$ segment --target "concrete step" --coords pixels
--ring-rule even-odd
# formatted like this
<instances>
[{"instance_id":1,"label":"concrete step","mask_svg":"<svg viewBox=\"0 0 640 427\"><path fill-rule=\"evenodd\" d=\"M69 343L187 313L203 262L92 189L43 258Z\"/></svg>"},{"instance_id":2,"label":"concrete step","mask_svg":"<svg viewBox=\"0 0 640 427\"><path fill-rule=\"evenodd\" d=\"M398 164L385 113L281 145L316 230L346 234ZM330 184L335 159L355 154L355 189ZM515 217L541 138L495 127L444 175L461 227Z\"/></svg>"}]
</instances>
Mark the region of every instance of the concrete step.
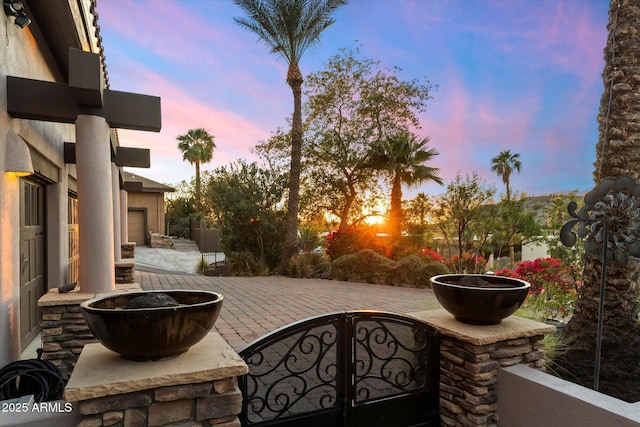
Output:
<instances>
[{"instance_id":1,"label":"concrete step","mask_svg":"<svg viewBox=\"0 0 640 427\"><path fill-rule=\"evenodd\" d=\"M183 239L176 238L172 238L173 246L174 249L180 251L199 251L199 248L196 242L194 241Z\"/></svg>"}]
</instances>

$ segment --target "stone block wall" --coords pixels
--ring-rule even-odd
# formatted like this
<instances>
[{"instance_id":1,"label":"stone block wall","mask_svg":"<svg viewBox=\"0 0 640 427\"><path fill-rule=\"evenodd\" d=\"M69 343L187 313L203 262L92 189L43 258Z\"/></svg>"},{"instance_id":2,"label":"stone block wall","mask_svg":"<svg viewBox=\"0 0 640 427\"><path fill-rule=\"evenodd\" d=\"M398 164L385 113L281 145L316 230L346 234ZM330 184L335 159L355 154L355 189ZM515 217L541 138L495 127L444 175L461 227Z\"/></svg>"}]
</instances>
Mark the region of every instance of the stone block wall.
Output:
<instances>
[{"instance_id":1,"label":"stone block wall","mask_svg":"<svg viewBox=\"0 0 640 427\"><path fill-rule=\"evenodd\" d=\"M173 248L173 243L170 237L165 235L161 235L156 233L150 233L150 241L149 248Z\"/></svg>"},{"instance_id":2,"label":"stone block wall","mask_svg":"<svg viewBox=\"0 0 640 427\"><path fill-rule=\"evenodd\" d=\"M238 386L237 378L248 373L248 366L217 332L211 332L186 352L176 357L142 362L126 360L97 343L85 346L64 392L65 401L73 403L82 419L77 425L81 427L124 426L165 426L240 427L239 415L242 409L242 394Z\"/></svg>"},{"instance_id":3,"label":"stone block wall","mask_svg":"<svg viewBox=\"0 0 640 427\"><path fill-rule=\"evenodd\" d=\"M116 284L134 283L135 262L134 260L124 260L115 262L115 280Z\"/></svg>"},{"instance_id":4,"label":"stone block wall","mask_svg":"<svg viewBox=\"0 0 640 427\"><path fill-rule=\"evenodd\" d=\"M220 380L164 387L114 396L100 397L79 402L78 409L83 418L77 427L122 425L127 426L158 426L182 424L187 425L226 427L240 427L238 416L242 408L242 397L235 378L227 378Z\"/></svg>"},{"instance_id":5,"label":"stone block wall","mask_svg":"<svg viewBox=\"0 0 640 427\"><path fill-rule=\"evenodd\" d=\"M471 325L459 322L450 314L444 310L432 310L410 314L431 325L440 335L440 425L444 427L494 427L499 425L498 408L498 372L499 368L522 364L541 370L545 370L545 361L542 340L546 334L555 331L555 327L515 316L504 319L499 325Z\"/></svg>"},{"instance_id":6,"label":"stone block wall","mask_svg":"<svg viewBox=\"0 0 640 427\"><path fill-rule=\"evenodd\" d=\"M42 309L41 334L43 353L42 358L51 362L59 368L64 379L68 380L85 345L98 342L93 335L85 321L80 310L80 305L83 301L96 297L95 293L83 293L78 290L67 293L60 293L55 288L39 299L38 304ZM118 285L116 291L141 291L139 285L134 283Z\"/></svg>"},{"instance_id":7,"label":"stone block wall","mask_svg":"<svg viewBox=\"0 0 640 427\"><path fill-rule=\"evenodd\" d=\"M538 336L518 338L485 345L475 345L447 336L441 337L440 410L442 426L484 426L498 424L498 399L497 384L499 367L506 367L522 363L544 371L545 361L542 346L542 335Z\"/></svg>"},{"instance_id":8,"label":"stone block wall","mask_svg":"<svg viewBox=\"0 0 640 427\"><path fill-rule=\"evenodd\" d=\"M97 342L87 325L80 311L79 304L48 306L43 307L41 327L42 347L44 351L42 359L50 361L59 368L64 379L68 380L85 345Z\"/></svg>"},{"instance_id":9,"label":"stone block wall","mask_svg":"<svg viewBox=\"0 0 640 427\"><path fill-rule=\"evenodd\" d=\"M135 253L136 243L134 242L127 242L129 243L125 243L121 244L121 255L122 259L131 259L135 258Z\"/></svg>"}]
</instances>

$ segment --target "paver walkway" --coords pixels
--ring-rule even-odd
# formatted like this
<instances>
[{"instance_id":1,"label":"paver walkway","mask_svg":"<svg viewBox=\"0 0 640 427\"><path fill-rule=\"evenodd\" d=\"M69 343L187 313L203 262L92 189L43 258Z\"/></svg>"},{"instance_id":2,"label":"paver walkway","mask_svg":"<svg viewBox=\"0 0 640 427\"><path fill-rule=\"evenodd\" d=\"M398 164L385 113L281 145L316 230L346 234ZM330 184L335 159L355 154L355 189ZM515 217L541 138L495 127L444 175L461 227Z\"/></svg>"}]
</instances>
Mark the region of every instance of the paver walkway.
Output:
<instances>
[{"instance_id":1,"label":"paver walkway","mask_svg":"<svg viewBox=\"0 0 640 427\"><path fill-rule=\"evenodd\" d=\"M174 274L163 274L141 271L136 271L136 280L144 290L195 289L214 291L222 294L224 298L222 310L215 327L235 350L241 350L245 345L266 334L291 323L313 316L334 312L353 310L376 310L387 311L401 314L437 308L438 304L430 290L396 287L359 283L313 279L296 279L280 276L258 277L209 277L196 275Z\"/></svg>"}]
</instances>

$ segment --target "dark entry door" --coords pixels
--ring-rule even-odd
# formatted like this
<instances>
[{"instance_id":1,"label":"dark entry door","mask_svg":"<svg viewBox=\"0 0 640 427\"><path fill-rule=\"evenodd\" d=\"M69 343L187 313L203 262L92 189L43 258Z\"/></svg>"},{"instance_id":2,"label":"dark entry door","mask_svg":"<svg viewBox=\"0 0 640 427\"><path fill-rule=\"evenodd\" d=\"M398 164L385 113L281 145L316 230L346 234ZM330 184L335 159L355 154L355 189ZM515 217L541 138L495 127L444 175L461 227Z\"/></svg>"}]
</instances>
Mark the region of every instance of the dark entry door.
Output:
<instances>
[{"instance_id":1,"label":"dark entry door","mask_svg":"<svg viewBox=\"0 0 640 427\"><path fill-rule=\"evenodd\" d=\"M282 328L247 346L240 354L249 367L249 374L241 379L240 385L243 395L243 411L241 418L242 426L345 426L384 427L436 426L439 422L439 339L433 328L415 319L390 313L354 311L350 312L329 314L304 320Z\"/></svg>"},{"instance_id":2,"label":"dark entry door","mask_svg":"<svg viewBox=\"0 0 640 427\"><path fill-rule=\"evenodd\" d=\"M46 292L45 285L45 229L44 220L45 216L44 185L31 181L22 179L20 185L21 229L20 252L20 308L21 330L21 341L23 349L36 337L40 330L41 311L37 305L38 299Z\"/></svg>"}]
</instances>

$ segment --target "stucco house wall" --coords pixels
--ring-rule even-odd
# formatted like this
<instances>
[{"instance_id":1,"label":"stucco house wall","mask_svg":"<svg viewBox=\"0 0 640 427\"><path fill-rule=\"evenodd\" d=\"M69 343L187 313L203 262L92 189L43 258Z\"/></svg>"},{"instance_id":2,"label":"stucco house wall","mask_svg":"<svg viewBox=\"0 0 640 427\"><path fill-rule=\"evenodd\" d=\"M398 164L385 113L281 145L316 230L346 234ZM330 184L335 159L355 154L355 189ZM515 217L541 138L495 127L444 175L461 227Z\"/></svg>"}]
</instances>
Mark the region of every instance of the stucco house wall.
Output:
<instances>
[{"instance_id":1,"label":"stucco house wall","mask_svg":"<svg viewBox=\"0 0 640 427\"><path fill-rule=\"evenodd\" d=\"M69 193L74 194L76 173L75 165L64 163L63 142L75 142L75 125L13 118L7 112L7 76L63 83L68 81L67 59L68 48L72 47L95 53L101 52L94 17L92 0L76 0L49 2L21 0L27 14L33 22L24 29L14 25L14 18L0 11L0 33L3 39L0 45L0 207L0 307L0 366L20 358L20 351L25 346L20 337L20 271L25 268L20 248L20 180L33 180L43 185L45 205L44 217L45 291L66 284L69 259L68 213ZM6 152L9 136L15 144L14 133L27 147L36 173L30 177L21 178L12 173L5 172L8 168Z\"/></svg>"}]
</instances>

